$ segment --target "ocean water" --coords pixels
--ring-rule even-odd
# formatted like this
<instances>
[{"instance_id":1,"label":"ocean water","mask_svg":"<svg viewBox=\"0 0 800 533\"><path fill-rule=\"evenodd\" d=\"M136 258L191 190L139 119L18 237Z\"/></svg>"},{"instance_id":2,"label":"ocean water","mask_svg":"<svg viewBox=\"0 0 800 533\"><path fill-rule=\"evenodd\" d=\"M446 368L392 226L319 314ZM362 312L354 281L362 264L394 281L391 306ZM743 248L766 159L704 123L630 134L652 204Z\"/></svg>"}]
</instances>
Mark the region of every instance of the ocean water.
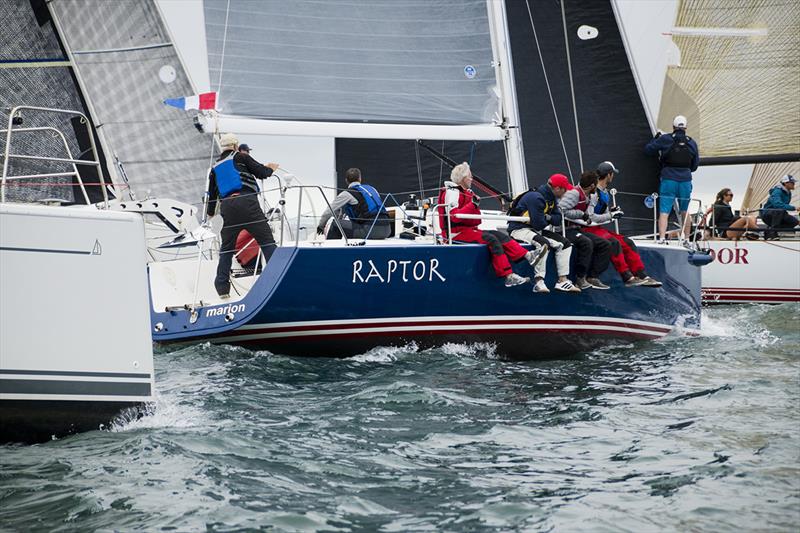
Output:
<instances>
[{"instance_id":1,"label":"ocean water","mask_svg":"<svg viewBox=\"0 0 800 533\"><path fill-rule=\"evenodd\" d=\"M348 360L291 358L226 346L201 345L159 351L156 356L158 400L149 415L137 420L119 420L110 431L95 431L34 446L0 446L0 530L17 531L248 531L574 531L797 531L800 526L800 305L718 307L704 312L703 334L696 338L676 337L603 349L564 360L513 363L496 357L491 346L449 345L439 349L381 348Z\"/></svg>"}]
</instances>

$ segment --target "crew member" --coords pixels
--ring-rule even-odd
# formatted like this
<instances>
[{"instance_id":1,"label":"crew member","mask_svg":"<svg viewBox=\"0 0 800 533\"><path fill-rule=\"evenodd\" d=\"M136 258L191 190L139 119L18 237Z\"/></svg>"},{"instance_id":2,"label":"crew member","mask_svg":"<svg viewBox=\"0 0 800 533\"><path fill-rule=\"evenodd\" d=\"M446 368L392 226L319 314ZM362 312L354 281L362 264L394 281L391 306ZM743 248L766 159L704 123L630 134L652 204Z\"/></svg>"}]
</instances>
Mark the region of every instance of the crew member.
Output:
<instances>
[{"instance_id":1,"label":"crew member","mask_svg":"<svg viewBox=\"0 0 800 533\"><path fill-rule=\"evenodd\" d=\"M222 151L210 174L209 181L209 199L207 209L208 216L213 217L216 213L218 204L223 218L219 263L214 283L217 292L221 298L228 298L230 289L230 271L237 237L242 229L246 229L260 245L265 262L269 260L276 247L269 225L257 199L259 187L255 179L266 179L280 166L276 163L261 164L248 155L237 151L238 139L234 134L228 133L221 136L220 143Z\"/></svg>"},{"instance_id":2,"label":"crew member","mask_svg":"<svg viewBox=\"0 0 800 533\"><path fill-rule=\"evenodd\" d=\"M659 155L661 166L660 177L658 230L659 242L666 242L666 231L669 215L677 198L680 221L686 219L686 224L683 230L684 236L688 239L690 229L688 220L685 216L691 196L692 188L692 172L696 171L699 163L699 150L695 141L686 134L687 122L685 116L677 115L673 121L673 130L671 134L659 132L645 147L645 153L652 156Z\"/></svg>"},{"instance_id":3,"label":"crew member","mask_svg":"<svg viewBox=\"0 0 800 533\"><path fill-rule=\"evenodd\" d=\"M606 239L611 243L611 262L624 281L626 286L632 287L641 285L653 287L658 287L663 284L647 275L644 265L634 243L631 239L602 227L601 225L621 218L625 215L619 207L611 205L610 195L607 189L612 182L616 173L620 172L610 161L606 161L597 166L598 182L596 191L590 198L590 205L589 212L591 221L596 225L586 227L584 231Z\"/></svg>"},{"instance_id":4,"label":"crew member","mask_svg":"<svg viewBox=\"0 0 800 533\"><path fill-rule=\"evenodd\" d=\"M582 290L592 288L605 290L610 287L599 280L599 275L606 270L609 264L611 249L611 244L608 240L582 230L590 223L589 206L589 197L595 192L598 180L596 171L587 171L581 174L579 186L565 192L559 201L558 206L566 222L566 237L572 244L575 251L575 261L574 274L576 278L575 284Z\"/></svg>"},{"instance_id":5,"label":"crew member","mask_svg":"<svg viewBox=\"0 0 800 533\"><path fill-rule=\"evenodd\" d=\"M481 219L464 219L457 216L461 214L472 215L481 215L479 206L480 198L470 190L473 179L469 165L465 162L454 167L451 172L450 181L445 181L438 198L438 209L442 235L446 240L450 234L455 242L486 244L491 255L492 265L497 276L504 278L505 287L511 287L529 282L530 278L521 276L513 272L510 262L516 262L525 259L533 265L536 260L536 255L526 250L516 242L500 231L478 229Z\"/></svg>"},{"instance_id":6,"label":"crew member","mask_svg":"<svg viewBox=\"0 0 800 533\"><path fill-rule=\"evenodd\" d=\"M573 188L567 177L561 174L554 174L549 178L548 182L540 187L517 196L512 203L509 216L529 216L529 222L509 222L508 230L513 238L530 244L542 240L546 245L545 250L554 251L558 278L554 288L566 292L582 292L567 277L569 270L572 247L570 241L559 233L545 229L549 226L561 226L562 216L557 204L558 200L567 191ZM544 281L546 273L546 253L544 258L535 265L534 292L543 293L550 292Z\"/></svg>"},{"instance_id":7,"label":"crew member","mask_svg":"<svg viewBox=\"0 0 800 533\"><path fill-rule=\"evenodd\" d=\"M791 229L795 227L800 223L796 217L789 215L787 211L800 210L800 209L789 204L797 180L791 175L787 174L781 178L780 183L771 189L768 200L764 205L760 212L762 220L771 228L776 229ZM777 238L777 232L773 231L765 235L765 238Z\"/></svg>"},{"instance_id":8,"label":"crew member","mask_svg":"<svg viewBox=\"0 0 800 533\"><path fill-rule=\"evenodd\" d=\"M731 188L724 188L718 192L714 203L709 212L713 211L713 223L714 229L718 236L727 239L739 240L744 232L745 236L753 235L757 240L757 235L745 231L757 227L757 221L755 216L734 216L730 203L734 196Z\"/></svg>"},{"instance_id":9,"label":"crew member","mask_svg":"<svg viewBox=\"0 0 800 533\"><path fill-rule=\"evenodd\" d=\"M342 238L339 226L343 229L346 237L360 239L386 239L391 233L391 221L378 192L373 186L361 183L362 176L359 168L351 168L346 171L345 178L349 187L340 193L322 215L317 228L317 234L324 235L326 223L335 213L338 224L334 222L328 231L327 239L338 239Z\"/></svg>"}]
</instances>

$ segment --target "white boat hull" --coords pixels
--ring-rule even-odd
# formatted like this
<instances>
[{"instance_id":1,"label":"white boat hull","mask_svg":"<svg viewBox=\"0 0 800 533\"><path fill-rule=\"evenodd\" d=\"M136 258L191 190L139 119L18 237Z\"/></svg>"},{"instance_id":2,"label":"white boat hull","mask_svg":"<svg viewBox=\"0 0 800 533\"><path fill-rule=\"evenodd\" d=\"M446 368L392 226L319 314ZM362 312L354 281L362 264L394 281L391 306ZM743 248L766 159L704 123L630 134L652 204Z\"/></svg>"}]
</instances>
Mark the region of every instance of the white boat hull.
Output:
<instances>
[{"instance_id":1,"label":"white boat hull","mask_svg":"<svg viewBox=\"0 0 800 533\"><path fill-rule=\"evenodd\" d=\"M716 240L705 243L712 251L714 259L702 272L703 302L708 304L725 303L771 303L800 302L800 240L754 241L741 240L737 242L728 240Z\"/></svg>"},{"instance_id":2,"label":"white boat hull","mask_svg":"<svg viewBox=\"0 0 800 533\"><path fill-rule=\"evenodd\" d=\"M143 219L137 214L99 211L92 207L50 207L2 203L0 207L0 399L0 440L37 440L106 425L122 409L153 401L153 358L150 330Z\"/></svg>"}]
</instances>

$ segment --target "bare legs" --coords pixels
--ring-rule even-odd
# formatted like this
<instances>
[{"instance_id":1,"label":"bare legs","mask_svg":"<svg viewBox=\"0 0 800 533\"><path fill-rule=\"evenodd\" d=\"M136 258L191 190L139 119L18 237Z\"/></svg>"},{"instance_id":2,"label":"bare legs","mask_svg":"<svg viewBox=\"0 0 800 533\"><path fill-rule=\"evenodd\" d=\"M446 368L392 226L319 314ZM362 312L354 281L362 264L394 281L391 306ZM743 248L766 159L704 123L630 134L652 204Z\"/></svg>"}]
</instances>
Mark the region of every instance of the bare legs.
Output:
<instances>
[{"instance_id":1,"label":"bare legs","mask_svg":"<svg viewBox=\"0 0 800 533\"><path fill-rule=\"evenodd\" d=\"M756 218L752 216L744 216L733 222L729 227L729 229L724 232L724 237L736 241L738 241L746 230L756 228L757 225Z\"/></svg>"}]
</instances>

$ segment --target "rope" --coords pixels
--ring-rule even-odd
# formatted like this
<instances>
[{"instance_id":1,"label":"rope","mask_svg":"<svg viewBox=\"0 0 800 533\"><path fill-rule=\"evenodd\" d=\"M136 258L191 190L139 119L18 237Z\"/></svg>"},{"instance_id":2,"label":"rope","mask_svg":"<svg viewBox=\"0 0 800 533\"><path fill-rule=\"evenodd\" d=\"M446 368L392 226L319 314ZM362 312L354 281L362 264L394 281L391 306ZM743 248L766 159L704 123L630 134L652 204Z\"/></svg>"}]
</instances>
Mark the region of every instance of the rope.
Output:
<instances>
[{"instance_id":1,"label":"rope","mask_svg":"<svg viewBox=\"0 0 800 533\"><path fill-rule=\"evenodd\" d=\"M537 50L542 67L544 78L547 88L549 97L555 120L567 167L571 182L574 184L575 182L572 172L571 167L558 117L551 89L548 78L544 61L539 44L538 36L536 31L529 0L526 0L526 4L533 32Z\"/></svg>"},{"instance_id":2,"label":"rope","mask_svg":"<svg viewBox=\"0 0 800 533\"><path fill-rule=\"evenodd\" d=\"M572 71L568 37L565 13L565 1L561 0L561 10L563 26L565 46L571 95L576 132L576 137L579 159L580 169L582 173L584 169L582 157L582 151L579 128L577 111Z\"/></svg>"}]
</instances>

